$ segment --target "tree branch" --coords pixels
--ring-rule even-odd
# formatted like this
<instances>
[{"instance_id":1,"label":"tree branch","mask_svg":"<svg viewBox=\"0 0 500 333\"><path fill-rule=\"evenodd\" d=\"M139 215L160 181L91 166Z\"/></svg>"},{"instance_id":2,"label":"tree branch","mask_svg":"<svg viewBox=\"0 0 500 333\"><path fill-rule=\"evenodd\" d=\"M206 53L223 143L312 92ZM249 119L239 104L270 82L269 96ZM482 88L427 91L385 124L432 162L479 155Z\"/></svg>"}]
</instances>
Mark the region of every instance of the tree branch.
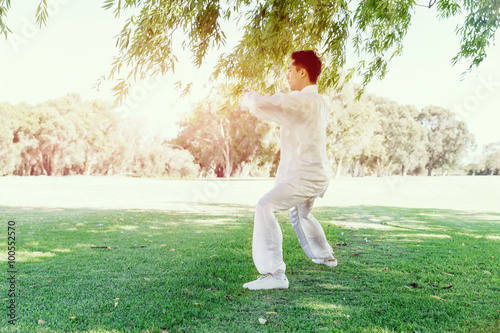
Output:
<instances>
[{"instance_id":1,"label":"tree branch","mask_svg":"<svg viewBox=\"0 0 500 333\"><path fill-rule=\"evenodd\" d=\"M429 0L429 4L427 5L415 4L418 6L419 6L427 8L431 9L430 8L435 4L437 0Z\"/></svg>"},{"instance_id":2,"label":"tree branch","mask_svg":"<svg viewBox=\"0 0 500 333\"><path fill-rule=\"evenodd\" d=\"M184 9L184 10L179 20L179 21L170 34L170 38L177 29L181 23L181 22L185 15L187 10L191 5L192 1L189 1Z\"/></svg>"}]
</instances>

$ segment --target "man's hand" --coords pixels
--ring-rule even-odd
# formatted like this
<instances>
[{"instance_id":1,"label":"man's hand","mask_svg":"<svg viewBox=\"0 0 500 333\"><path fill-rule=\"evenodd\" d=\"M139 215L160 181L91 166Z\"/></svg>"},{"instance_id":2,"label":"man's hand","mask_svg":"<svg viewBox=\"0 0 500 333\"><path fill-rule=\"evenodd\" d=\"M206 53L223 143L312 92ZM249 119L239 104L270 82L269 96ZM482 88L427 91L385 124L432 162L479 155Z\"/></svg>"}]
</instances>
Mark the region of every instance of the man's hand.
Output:
<instances>
[{"instance_id":1,"label":"man's hand","mask_svg":"<svg viewBox=\"0 0 500 333\"><path fill-rule=\"evenodd\" d=\"M242 93L244 94L248 92L250 92L250 90L246 89L245 90L244 88Z\"/></svg>"}]
</instances>

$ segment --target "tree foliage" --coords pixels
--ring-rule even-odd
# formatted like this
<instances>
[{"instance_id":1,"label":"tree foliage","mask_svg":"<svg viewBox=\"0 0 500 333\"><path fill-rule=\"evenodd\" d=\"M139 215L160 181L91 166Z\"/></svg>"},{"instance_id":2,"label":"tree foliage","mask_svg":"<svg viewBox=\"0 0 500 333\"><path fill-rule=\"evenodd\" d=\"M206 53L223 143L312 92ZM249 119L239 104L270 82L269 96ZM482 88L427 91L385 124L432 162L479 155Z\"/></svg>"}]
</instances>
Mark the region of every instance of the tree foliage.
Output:
<instances>
[{"instance_id":1,"label":"tree foliage","mask_svg":"<svg viewBox=\"0 0 500 333\"><path fill-rule=\"evenodd\" d=\"M14 107L7 103L0 103L0 119L3 119L0 123L0 175L12 174L21 159L20 152L22 148L19 138L15 134L16 129L19 127L19 123L21 120L20 113ZM19 108L23 108L25 105L19 105Z\"/></svg>"},{"instance_id":2,"label":"tree foliage","mask_svg":"<svg viewBox=\"0 0 500 333\"><path fill-rule=\"evenodd\" d=\"M427 131L428 142L427 147L428 161L425 167L428 171L428 176L432 175L432 171L437 168L443 168L448 169L458 164L460 159L466 148L473 145L474 139L467 129L465 122L457 120L454 115L450 110L434 106L424 107L418 118Z\"/></svg>"},{"instance_id":3,"label":"tree foliage","mask_svg":"<svg viewBox=\"0 0 500 333\"><path fill-rule=\"evenodd\" d=\"M361 87L356 87L351 84L347 84L340 90L327 94L327 102L329 105L330 112L327 130L327 151L331 158L332 164L335 169L335 176L339 177L342 172L343 165L350 166L352 172L353 165L359 164L361 156L372 139L376 126L374 105L363 95L359 100L355 101L356 94Z\"/></svg>"},{"instance_id":4,"label":"tree foliage","mask_svg":"<svg viewBox=\"0 0 500 333\"><path fill-rule=\"evenodd\" d=\"M500 174L500 142L495 142L497 143L492 143L488 145L484 148L484 156L485 174L489 174L498 175Z\"/></svg>"},{"instance_id":5,"label":"tree foliage","mask_svg":"<svg viewBox=\"0 0 500 333\"><path fill-rule=\"evenodd\" d=\"M347 1L315 0L298 1L246 0L218 1L211 0L104 0L103 8L114 11L117 17L126 16L126 22L117 38L118 53L107 78L118 82L114 88L117 103L127 95L131 82L149 77L164 75L174 70L179 51L174 46L181 40L181 48L190 52L194 66L201 66L209 51L218 49L226 44L228 34L240 29L241 37L231 51L221 52L213 72L214 79L222 75L235 83L235 93L239 94L244 85L260 91L274 92L280 89L280 80L287 65L290 53L298 49L313 49L319 51L326 65L319 85L325 89L337 86L340 81L340 74L346 60L346 46L350 40L361 59L353 68L348 69L348 78L356 73L362 76L364 85L375 77L381 78L386 74L388 64L392 58L402 53L404 40L416 12L420 10L434 10L437 17L444 19L459 16L465 18L455 29L460 38L459 51L453 59L453 65L462 60L469 62L469 70L479 65L485 58L488 47L494 42L495 34L500 24L500 1L442 0L431 0L425 6L414 0L367 0L356 2ZM3 0L0 4L0 32L7 36L10 31L5 21L11 4L11 0ZM47 23L47 0L40 0L36 15L36 23L41 26Z\"/></svg>"},{"instance_id":6,"label":"tree foliage","mask_svg":"<svg viewBox=\"0 0 500 333\"><path fill-rule=\"evenodd\" d=\"M248 112L237 109L226 109L225 101L230 89L219 85L180 122L180 132L175 139L168 141L156 136L151 136L138 120L119 118L108 103L96 100L85 101L77 94L69 94L61 98L34 105L0 103L0 175L101 175L124 174L145 177L158 176L178 178L191 177L231 177L250 176L265 177L274 176L279 162L279 128L272 123L259 120ZM381 97L363 95L358 101L355 97L360 88L347 83L343 89L325 95L330 111L327 132L327 148L334 174L357 176L371 175L382 176L405 174L419 175L425 169L431 174L445 174L461 165L461 157L468 147L473 147L473 140L463 122L459 121L449 110L437 107L427 107L420 111L411 106L403 106ZM498 143L486 146L478 166L474 166L473 173L498 174L500 150Z\"/></svg>"},{"instance_id":7,"label":"tree foliage","mask_svg":"<svg viewBox=\"0 0 500 333\"><path fill-rule=\"evenodd\" d=\"M203 175L215 175L220 177L239 176L269 176L277 167L278 162L277 153L279 149L279 140L276 126L259 120L250 114L239 109L232 109L226 110L226 101L228 93L228 88L224 86L217 86L210 95L198 104L195 108L184 120L179 123L181 129L176 139L171 142L187 150L195 157L195 161L199 164ZM267 174L256 171L263 168L267 170Z\"/></svg>"},{"instance_id":8,"label":"tree foliage","mask_svg":"<svg viewBox=\"0 0 500 333\"><path fill-rule=\"evenodd\" d=\"M327 91L325 95L330 109L329 123L327 130L327 149L336 176L349 174L353 176L375 175L380 176L387 176L395 174L405 175L409 174L418 175L426 168L431 175L433 170L443 174L459 166L462 162L461 158L466 150L474 145L474 140L467 130L465 123L458 121L452 112L446 109L434 107L427 107L420 111L409 105L402 105L382 97L363 94L360 99L355 98L361 88L348 82L341 90Z\"/></svg>"},{"instance_id":9,"label":"tree foliage","mask_svg":"<svg viewBox=\"0 0 500 333\"><path fill-rule=\"evenodd\" d=\"M33 106L24 103L14 106L7 103L0 104L0 115L2 119L0 127L0 175L96 175L131 174L142 176L195 177L198 173L199 167L194 162L193 157L189 152L175 148L160 138L148 137L138 124L117 117L109 104L101 101L83 101L78 94L68 94L67 96Z\"/></svg>"},{"instance_id":10,"label":"tree foliage","mask_svg":"<svg viewBox=\"0 0 500 333\"><path fill-rule=\"evenodd\" d=\"M384 98L371 96L370 100L373 101L378 117L380 126L378 134L382 134L383 138L381 143L387 152L385 160L378 160L383 162L381 167L389 168L394 164L400 166L402 175L406 175L408 171L414 169L423 163L425 166L425 160L427 156L426 146L427 140L426 130L417 120L419 112L415 107L407 105L403 106Z\"/></svg>"},{"instance_id":11,"label":"tree foliage","mask_svg":"<svg viewBox=\"0 0 500 333\"><path fill-rule=\"evenodd\" d=\"M467 166L466 165L466 170L469 175L500 175L500 142L497 142L486 145L483 149L483 154L475 161Z\"/></svg>"}]
</instances>

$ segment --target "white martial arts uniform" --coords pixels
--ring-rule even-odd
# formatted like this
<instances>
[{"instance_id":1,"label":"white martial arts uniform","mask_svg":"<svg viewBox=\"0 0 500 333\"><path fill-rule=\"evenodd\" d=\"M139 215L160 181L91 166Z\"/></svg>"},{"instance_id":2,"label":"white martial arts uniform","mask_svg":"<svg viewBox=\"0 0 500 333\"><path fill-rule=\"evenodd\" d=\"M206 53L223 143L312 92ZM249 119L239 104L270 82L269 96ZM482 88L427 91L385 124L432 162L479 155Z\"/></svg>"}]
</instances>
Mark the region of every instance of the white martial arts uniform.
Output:
<instances>
[{"instance_id":1,"label":"white martial arts uniform","mask_svg":"<svg viewBox=\"0 0 500 333\"><path fill-rule=\"evenodd\" d=\"M312 259L326 259L333 258L333 250L327 241L322 227L310 212L316 197L322 197L329 185L329 163L326 152L326 130L328 115L328 107L322 96L318 94L317 85L308 85L301 91L295 91L290 94L278 93L272 96L262 96L254 92L245 92L242 105L258 118L278 123L280 127L281 156L276 178L275 187L261 198L256 207L252 250L254 262L260 274L284 274L287 265L283 262L282 235L275 213L290 209L290 219L302 247L308 257Z\"/></svg>"}]
</instances>

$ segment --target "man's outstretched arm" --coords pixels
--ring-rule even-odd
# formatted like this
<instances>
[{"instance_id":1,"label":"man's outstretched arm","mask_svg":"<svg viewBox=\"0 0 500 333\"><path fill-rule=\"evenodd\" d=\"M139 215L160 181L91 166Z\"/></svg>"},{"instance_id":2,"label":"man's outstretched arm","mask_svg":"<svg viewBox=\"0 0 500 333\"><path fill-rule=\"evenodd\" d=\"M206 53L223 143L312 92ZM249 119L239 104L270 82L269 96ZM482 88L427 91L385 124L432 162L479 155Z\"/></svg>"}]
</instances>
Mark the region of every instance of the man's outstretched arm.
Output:
<instances>
[{"instance_id":1,"label":"man's outstretched arm","mask_svg":"<svg viewBox=\"0 0 500 333\"><path fill-rule=\"evenodd\" d=\"M242 107L248 109L252 114L261 119L275 122L282 125L286 122L290 121L292 117L300 117L310 112L309 110L313 109L311 103L315 102L300 93L293 93L289 95L282 93L278 93L271 96L262 96L256 92L244 90L244 97L242 103Z\"/></svg>"}]
</instances>

